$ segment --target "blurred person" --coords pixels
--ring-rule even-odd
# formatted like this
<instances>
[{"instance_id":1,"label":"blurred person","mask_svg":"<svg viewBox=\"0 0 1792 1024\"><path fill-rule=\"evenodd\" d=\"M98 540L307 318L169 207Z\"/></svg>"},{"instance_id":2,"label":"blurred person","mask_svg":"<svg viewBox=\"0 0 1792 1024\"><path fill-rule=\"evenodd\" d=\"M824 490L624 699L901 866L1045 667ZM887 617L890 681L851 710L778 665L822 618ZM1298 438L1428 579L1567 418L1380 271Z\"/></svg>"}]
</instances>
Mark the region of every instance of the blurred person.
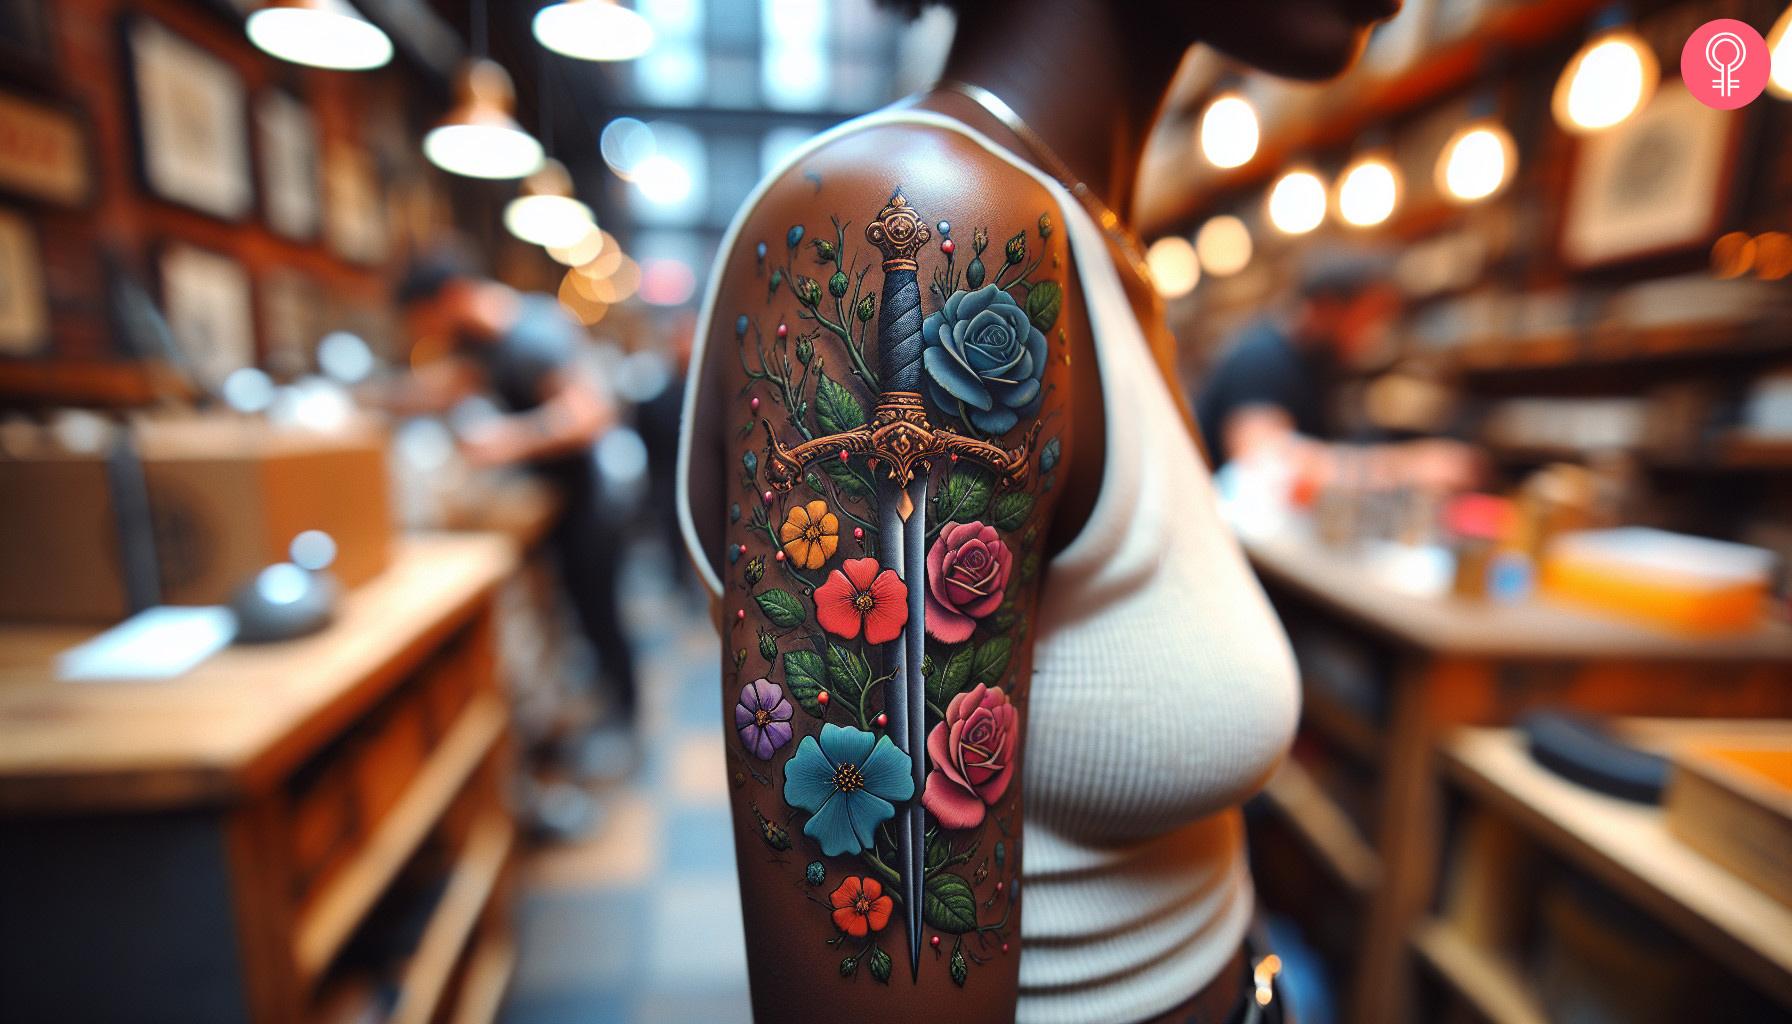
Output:
<instances>
[{"instance_id":1,"label":"blurred person","mask_svg":"<svg viewBox=\"0 0 1792 1024\"><path fill-rule=\"evenodd\" d=\"M1195 404L1197 422L1216 469L1231 463L1275 462L1289 468L1305 489L1324 484L1341 474L1340 463L1349 460L1356 472L1366 467L1386 485L1410 485L1439 492L1472 487L1480 475L1481 460L1472 448L1447 439L1427 439L1353 446L1345 454L1334 443L1358 440L1340 420L1336 399L1349 365L1361 358L1389 327L1399 308L1398 293L1388 281L1390 263L1377 251L1318 243L1302 264L1294 307L1284 315L1265 315L1253 321L1226 343L1206 376Z\"/></svg>"},{"instance_id":2,"label":"blurred person","mask_svg":"<svg viewBox=\"0 0 1792 1024\"><path fill-rule=\"evenodd\" d=\"M523 293L470 272L459 256L446 250L418 258L397 286L396 297L414 344L445 346L448 356L417 367L387 395L389 405L406 412L445 412L475 394L486 394L505 411L460 430L460 452L475 467L521 466L552 489L561 507L548 535L562 587L582 632L596 652L615 714L607 733L633 735L638 699L634 651L622 625L618 591L619 531L605 507L593 447L618 422L618 412L606 388L578 367L585 334L552 296ZM603 775L626 771L633 753L608 759L627 763L605 768Z\"/></svg>"},{"instance_id":3,"label":"blurred person","mask_svg":"<svg viewBox=\"0 0 1792 1024\"><path fill-rule=\"evenodd\" d=\"M1252 999L1271 961L1248 937L1254 905L1239 808L1284 757L1297 718L1298 684L1285 637L1216 505L1172 375L1174 344L1125 217L1145 139L1186 47L1201 42L1271 71L1322 78L1345 68L1395 0L1268 0L1256 3L962 0L945 79L924 94L821 135L792 156L754 193L723 240L696 340L681 451L679 516L723 628L722 684L753 1014L759 1022L936 1019L972 1022L1276 1020L1282 1005Z\"/></svg>"}]
</instances>

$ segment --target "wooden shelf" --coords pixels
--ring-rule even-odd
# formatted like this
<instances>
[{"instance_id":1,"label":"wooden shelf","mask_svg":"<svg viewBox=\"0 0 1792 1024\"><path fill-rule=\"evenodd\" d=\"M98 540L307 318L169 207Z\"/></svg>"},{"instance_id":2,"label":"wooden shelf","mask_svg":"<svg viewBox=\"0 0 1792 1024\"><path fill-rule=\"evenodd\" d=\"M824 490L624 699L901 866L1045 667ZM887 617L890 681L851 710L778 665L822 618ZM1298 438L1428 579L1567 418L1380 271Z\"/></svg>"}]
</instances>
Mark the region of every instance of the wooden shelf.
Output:
<instances>
[{"instance_id":1,"label":"wooden shelf","mask_svg":"<svg viewBox=\"0 0 1792 1024\"><path fill-rule=\"evenodd\" d=\"M1280 814L1311 854L1354 894L1360 897L1373 892L1379 882L1381 867L1380 859L1343 809L1327 795L1301 764L1289 758L1262 791L1268 805Z\"/></svg>"},{"instance_id":2,"label":"wooden shelf","mask_svg":"<svg viewBox=\"0 0 1792 1024\"><path fill-rule=\"evenodd\" d=\"M1432 920L1422 924L1412 937L1412 944L1421 959L1482 1017L1494 1024L1547 1024L1548 1017L1542 1004L1520 972L1508 962L1478 947L1447 922Z\"/></svg>"},{"instance_id":3,"label":"wooden shelf","mask_svg":"<svg viewBox=\"0 0 1792 1024\"><path fill-rule=\"evenodd\" d=\"M1304 724L1356 757L1370 764L1380 762L1384 739L1381 730L1358 711L1349 707L1323 689L1309 684L1302 689L1302 719Z\"/></svg>"},{"instance_id":4,"label":"wooden shelf","mask_svg":"<svg viewBox=\"0 0 1792 1024\"><path fill-rule=\"evenodd\" d=\"M1666 830L1661 809L1608 797L1567 781L1540 767L1529 757L1516 733L1503 729L1463 729L1444 745L1449 772L1469 791L1512 818L1554 851L1587 871L1714 958L1787 1005L1792 1007L1792 911L1677 840Z\"/></svg>"},{"instance_id":5,"label":"wooden shelf","mask_svg":"<svg viewBox=\"0 0 1792 1024\"><path fill-rule=\"evenodd\" d=\"M1150 172L1169 171L1174 177L1142 198L1137 219L1147 236L1187 220L1208 209L1221 196L1261 184L1296 158L1346 144L1374 125L1415 110L1477 80L1493 56L1523 51L1581 28L1605 0L1538 0L1493 11L1460 38L1429 46L1425 54L1397 74L1376 78L1365 76L1343 86L1350 98L1307 116L1289 130L1266 136L1252 161L1199 182L1190 182L1191 169L1151 167ZM1183 120L1193 121L1194 112L1185 110Z\"/></svg>"},{"instance_id":6,"label":"wooden shelf","mask_svg":"<svg viewBox=\"0 0 1792 1024\"><path fill-rule=\"evenodd\" d=\"M125 408L148 406L163 400L187 401L195 395L188 378L167 363L150 360L81 361L67 360L0 360L0 397L14 403L61 406L65 405Z\"/></svg>"},{"instance_id":7,"label":"wooden shelf","mask_svg":"<svg viewBox=\"0 0 1792 1024\"><path fill-rule=\"evenodd\" d=\"M324 890L301 912L294 935L293 956L297 974L306 986L314 983L437 822L503 733L507 715L500 699L490 694L477 697L463 712L398 801L351 860L331 878Z\"/></svg>"},{"instance_id":8,"label":"wooden shelf","mask_svg":"<svg viewBox=\"0 0 1792 1024\"><path fill-rule=\"evenodd\" d=\"M476 825L435 911L402 976L398 998L390 1018L390 1024L426 1024L435 1017L456 966L466 952L475 928L490 902L514 840L514 827L505 819L494 815Z\"/></svg>"},{"instance_id":9,"label":"wooden shelf","mask_svg":"<svg viewBox=\"0 0 1792 1024\"><path fill-rule=\"evenodd\" d=\"M452 1018L453 1024L492 1024L496 1019L517 962L517 951L513 940L503 936L486 938L475 948L469 960L466 977Z\"/></svg>"}]
</instances>

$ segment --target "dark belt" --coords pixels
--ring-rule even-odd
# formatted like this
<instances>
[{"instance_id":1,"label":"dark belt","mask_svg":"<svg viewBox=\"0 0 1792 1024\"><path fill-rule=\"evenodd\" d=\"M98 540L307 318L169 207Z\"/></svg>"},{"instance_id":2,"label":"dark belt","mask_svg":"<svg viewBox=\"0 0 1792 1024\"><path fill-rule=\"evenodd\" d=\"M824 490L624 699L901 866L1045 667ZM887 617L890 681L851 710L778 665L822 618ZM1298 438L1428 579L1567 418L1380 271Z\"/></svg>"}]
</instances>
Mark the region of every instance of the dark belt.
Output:
<instances>
[{"instance_id":1,"label":"dark belt","mask_svg":"<svg viewBox=\"0 0 1792 1024\"><path fill-rule=\"evenodd\" d=\"M1279 1024L1286 1020L1286 1006L1276 979L1282 966L1279 958L1248 937L1212 981L1190 998L1164 1014L1151 1018L1142 1024Z\"/></svg>"}]
</instances>

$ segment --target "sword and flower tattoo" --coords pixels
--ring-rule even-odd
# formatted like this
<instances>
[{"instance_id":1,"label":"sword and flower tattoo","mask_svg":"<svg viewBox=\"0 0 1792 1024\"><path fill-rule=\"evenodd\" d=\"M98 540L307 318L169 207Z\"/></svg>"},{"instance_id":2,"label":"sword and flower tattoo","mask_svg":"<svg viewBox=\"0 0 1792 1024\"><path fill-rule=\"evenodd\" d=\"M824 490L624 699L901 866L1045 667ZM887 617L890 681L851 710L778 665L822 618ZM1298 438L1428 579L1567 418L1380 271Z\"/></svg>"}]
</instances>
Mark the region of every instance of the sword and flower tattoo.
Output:
<instances>
[{"instance_id":1,"label":"sword and flower tattoo","mask_svg":"<svg viewBox=\"0 0 1792 1024\"><path fill-rule=\"evenodd\" d=\"M1043 515L1061 448L1044 408L1047 363L1064 347L1062 260L1049 213L1017 227L993 248L988 226L956 234L949 220L929 220L898 190L858 230L836 215L825 228L800 223L754 248L765 308L738 312L732 326L743 376L739 500L730 505L727 554L732 586L742 592L730 623L732 760L762 848L815 908L815 938L836 947L841 975L890 984L899 960L910 980L937 969L964 987L978 966L1017 949L1020 845L1017 775L1024 688L1016 688Z\"/></svg>"}]
</instances>

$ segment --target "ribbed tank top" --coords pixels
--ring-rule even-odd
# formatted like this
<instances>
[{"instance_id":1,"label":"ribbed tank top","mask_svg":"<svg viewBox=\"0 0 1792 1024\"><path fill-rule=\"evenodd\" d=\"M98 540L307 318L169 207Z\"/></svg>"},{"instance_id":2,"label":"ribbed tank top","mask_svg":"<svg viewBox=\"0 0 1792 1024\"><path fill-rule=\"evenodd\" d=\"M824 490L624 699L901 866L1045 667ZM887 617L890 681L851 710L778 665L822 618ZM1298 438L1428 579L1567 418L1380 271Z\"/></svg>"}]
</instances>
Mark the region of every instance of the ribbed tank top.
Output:
<instances>
[{"instance_id":1,"label":"ribbed tank top","mask_svg":"<svg viewBox=\"0 0 1792 1024\"><path fill-rule=\"evenodd\" d=\"M1261 786L1286 751L1298 713L1298 680L1284 633L1218 510L1209 475L1147 346L1099 228L1060 184L956 119L930 111L894 108L856 119L819 136L767 178L768 184L816 148L847 132L888 124L924 125L958 133L1049 188L1061 209L1092 327L1104 401L1107 449L1100 492L1086 527L1049 564L1041 594L1024 761L1020 989L1016 1020L1022 1024L1122 1024L1165 1013L1215 977L1243 939L1253 907L1239 804ZM688 504L689 444L703 355L725 257L766 186L745 202L723 242L697 328L679 467L679 513L690 553L713 595L722 594L720 578L698 541Z\"/></svg>"}]
</instances>

